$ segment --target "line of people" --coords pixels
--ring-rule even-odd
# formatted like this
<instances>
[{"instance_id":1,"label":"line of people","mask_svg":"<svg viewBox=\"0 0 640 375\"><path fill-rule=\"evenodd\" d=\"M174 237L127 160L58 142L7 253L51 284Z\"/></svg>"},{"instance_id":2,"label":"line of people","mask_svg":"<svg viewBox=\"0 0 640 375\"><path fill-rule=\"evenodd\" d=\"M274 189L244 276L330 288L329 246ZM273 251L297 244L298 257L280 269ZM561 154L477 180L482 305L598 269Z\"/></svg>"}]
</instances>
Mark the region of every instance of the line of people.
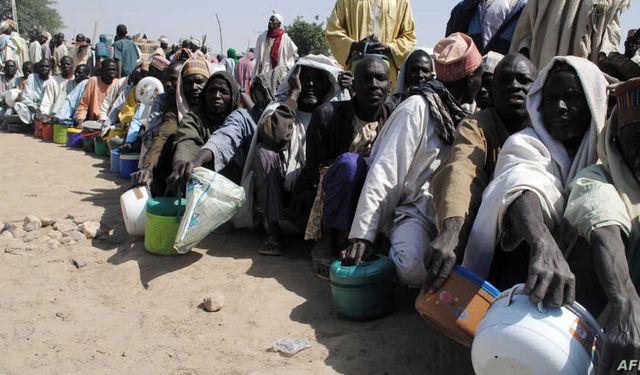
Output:
<instances>
[{"instance_id":1,"label":"line of people","mask_svg":"<svg viewBox=\"0 0 640 375\"><path fill-rule=\"evenodd\" d=\"M413 288L439 289L460 263L502 290L523 282L532 302L559 307L577 300L597 316L602 313L607 341L602 367L609 370L618 359L640 354L640 301L635 286L640 279L640 169L640 111L639 32L630 33L623 53L618 53L620 13L629 5L624 0L585 8L584 2L539 0L463 1L453 9L445 37L432 48L416 48L415 25L409 0L374 2L338 0L329 18L325 34L333 56L311 55L298 57L296 47L283 30L281 15L270 16L267 30L257 41L254 66L249 58L229 71L226 64L212 64L195 42L168 55L160 52L141 64L126 44L126 28L118 27L114 58L103 58L90 79L91 67L64 56L58 63L59 75L50 76L50 60L38 61L21 94L17 111L24 106L38 121L70 121L77 127L97 129L122 153L140 153L139 170L132 176L134 183L150 186L153 196L175 194L190 181L193 167L207 167L243 186L248 200L231 222L236 228L264 228L266 238L257 251L269 257L286 254L286 236L294 234L316 242L311 252L313 270L319 277L328 278L330 263L339 258L346 264L358 264L378 252L386 252L395 265L398 282ZM16 87L17 62L6 60L0 86L3 98ZM570 23L556 20L570 11ZM544 38L551 31L562 38ZM584 29L585 22L598 26Z\"/></svg>"}]
</instances>

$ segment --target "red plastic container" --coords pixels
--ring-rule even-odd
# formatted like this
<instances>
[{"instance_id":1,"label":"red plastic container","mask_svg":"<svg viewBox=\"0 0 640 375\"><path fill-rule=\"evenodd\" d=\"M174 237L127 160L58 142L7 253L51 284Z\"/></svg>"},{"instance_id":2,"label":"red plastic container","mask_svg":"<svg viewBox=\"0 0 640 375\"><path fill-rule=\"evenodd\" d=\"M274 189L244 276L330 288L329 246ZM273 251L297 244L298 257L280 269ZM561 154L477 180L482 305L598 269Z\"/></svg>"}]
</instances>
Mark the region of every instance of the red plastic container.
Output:
<instances>
[{"instance_id":1,"label":"red plastic container","mask_svg":"<svg viewBox=\"0 0 640 375\"><path fill-rule=\"evenodd\" d=\"M53 125L51 124L43 124L42 137L43 140L48 141L52 141L53 139Z\"/></svg>"},{"instance_id":2,"label":"red plastic container","mask_svg":"<svg viewBox=\"0 0 640 375\"><path fill-rule=\"evenodd\" d=\"M43 137L43 130L44 126L42 122L38 121L35 122L34 133L34 137L42 139Z\"/></svg>"}]
</instances>

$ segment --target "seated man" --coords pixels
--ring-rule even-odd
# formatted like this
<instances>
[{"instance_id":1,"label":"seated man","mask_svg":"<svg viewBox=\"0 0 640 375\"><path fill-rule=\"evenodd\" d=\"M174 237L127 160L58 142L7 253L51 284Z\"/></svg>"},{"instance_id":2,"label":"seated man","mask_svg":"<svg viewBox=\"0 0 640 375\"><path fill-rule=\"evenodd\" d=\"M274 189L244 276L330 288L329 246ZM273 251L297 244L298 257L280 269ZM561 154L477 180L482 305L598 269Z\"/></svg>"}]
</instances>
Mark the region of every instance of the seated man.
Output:
<instances>
[{"instance_id":1,"label":"seated man","mask_svg":"<svg viewBox=\"0 0 640 375\"><path fill-rule=\"evenodd\" d=\"M68 56L64 56L60 61L59 66L61 73L60 75L55 75L48 80L45 86L45 91L40 106L40 111L46 122L49 122L50 117L56 113L61 108L68 93L69 93L75 88L76 82L74 79L74 71L72 58Z\"/></svg>"},{"instance_id":2,"label":"seated man","mask_svg":"<svg viewBox=\"0 0 640 375\"><path fill-rule=\"evenodd\" d=\"M165 69L169 66L170 62L164 56L158 55L154 55L150 58L149 69L149 73L148 75L156 78L160 80L164 79L164 73Z\"/></svg>"},{"instance_id":3,"label":"seated man","mask_svg":"<svg viewBox=\"0 0 640 375\"><path fill-rule=\"evenodd\" d=\"M143 141L148 150L142 158L140 170L132 175L132 179L136 184L149 186L153 196L162 196L166 189L166 180L172 171L173 151L173 140L178 127L178 119L176 101L177 94L176 90L178 82L181 78L181 72L183 71L184 61L174 60L165 71L164 87L166 92L159 95L154 102L154 107L151 114L148 128L143 135ZM192 103L198 102L199 90L198 96L187 98ZM190 91L191 95L196 92Z\"/></svg>"},{"instance_id":4,"label":"seated man","mask_svg":"<svg viewBox=\"0 0 640 375\"><path fill-rule=\"evenodd\" d=\"M483 73L481 89L476 98L477 105L480 110L488 108L493 106L492 90L494 73L496 66L505 56L492 51L483 56Z\"/></svg>"},{"instance_id":5,"label":"seated man","mask_svg":"<svg viewBox=\"0 0 640 375\"><path fill-rule=\"evenodd\" d=\"M53 114L55 118L63 120L73 120L77 109L89 78L88 74L88 70L86 66L81 64L76 67L74 75L75 86L74 89L69 92L59 110Z\"/></svg>"},{"instance_id":6,"label":"seated man","mask_svg":"<svg viewBox=\"0 0 640 375\"><path fill-rule=\"evenodd\" d=\"M498 156L493 180L486 189L472 229L462 264L500 289L506 289L518 283L526 283L525 290L533 304L544 302L547 306L554 307L572 303L575 296L575 279L564 257L565 243L555 241L554 236L566 231L559 231L565 205L564 191L581 170L596 162L596 143L605 124L607 107L607 82L596 65L582 58L567 56L553 58L540 74L529 92L527 105L532 127L521 131L508 138Z\"/></svg>"},{"instance_id":7,"label":"seated man","mask_svg":"<svg viewBox=\"0 0 640 375\"><path fill-rule=\"evenodd\" d=\"M0 95L4 93L7 90L17 88L16 77L17 79L17 66L14 60L9 60L5 62L3 70L0 74Z\"/></svg>"},{"instance_id":8,"label":"seated man","mask_svg":"<svg viewBox=\"0 0 640 375\"><path fill-rule=\"evenodd\" d=\"M109 89L114 83L115 78L117 74L117 67L115 61L111 59L105 59L102 64L99 76L91 77L86 85L85 90L80 100L75 116L75 121L76 125L80 125L86 121L97 121L99 115L100 107Z\"/></svg>"},{"instance_id":9,"label":"seated man","mask_svg":"<svg viewBox=\"0 0 640 375\"><path fill-rule=\"evenodd\" d=\"M216 130L220 129L229 115L238 108L240 93L239 87L233 76L225 71L220 71L211 75L200 96L198 102L182 119L178 127L173 145L174 149L173 170L167 181L169 186L178 187L179 182L185 183L190 180L191 166L198 153ZM237 171L228 171L227 177L238 176L236 183L240 180L241 170Z\"/></svg>"},{"instance_id":10,"label":"seated man","mask_svg":"<svg viewBox=\"0 0 640 375\"><path fill-rule=\"evenodd\" d=\"M493 176L498 153L509 136L528 127L530 123L526 105L526 97L537 75L537 68L525 56L518 54L509 54L496 66L492 96L494 100L494 106L468 117L460 123L456 130L455 141L448 157L443 163L434 176L431 189L437 214L438 233L427 249L424 260L427 276L424 287L434 290L438 290L450 274L457 260L461 260L464 248L484 191Z\"/></svg>"},{"instance_id":11,"label":"seated man","mask_svg":"<svg viewBox=\"0 0 640 375\"><path fill-rule=\"evenodd\" d=\"M18 88L17 87L16 79L17 67L15 61L9 60L5 62L3 70L0 74L0 124L1 124L6 113L11 111L11 107L9 107L5 101L4 96L6 91Z\"/></svg>"},{"instance_id":12,"label":"seated man","mask_svg":"<svg viewBox=\"0 0 640 375\"><path fill-rule=\"evenodd\" d=\"M621 361L640 357L640 299L636 289L640 282L640 264L638 254L640 247L640 156L638 152L638 140L640 136L640 107L637 99L640 94L640 79L636 78L616 88L617 106L598 144L599 163L583 170L571 184L567 206L564 216L568 223L575 227L586 246L574 248L569 257L569 263L576 276L576 299L594 314L599 314L608 302L608 312L604 314L605 320L603 326L606 337L606 343L599 367L607 375L617 369Z\"/></svg>"},{"instance_id":13,"label":"seated man","mask_svg":"<svg viewBox=\"0 0 640 375\"><path fill-rule=\"evenodd\" d=\"M27 80L30 74L31 75L34 71L34 63L29 62L25 62L22 66L22 76L18 75L16 79L16 84L18 88L22 91L23 91L27 83Z\"/></svg>"},{"instance_id":14,"label":"seated man","mask_svg":"<svg viewBox=\"0 0 640 375\"><path fill-rule=\"evenodd\" d=\"M384 126L391 113L391 108L385 101L390 87L389 68L382 59L375 57L367 57L357 65L353 84L355 95L350 101L332 102L324 104L314 111L307 133L306 155L307 159L300 182L301 189L317 196L307 226L306 240L320 240L312 252L316 273L322 277L328 277L328 267L337 256L339 251L347 246L346 242L358 199L367 171L367 162L371 149L378 134Z\"/></svg>"},{"instance_id":15,"label":"seated man","mask_svg":"<svg viewBox=\"0 0 640 375\"><path fill-rule=\"evenodd\" d=\"M50 78L50 73L51 69L49 60L42 60L34 65L35 73L28 76L27 83L21 95L21 102L27 106L32 115L32 119L35 118L39 120L41 118L40 105L44 95L45 84Z\"/></svg>"},{"instance_id":16,"label":"seated man","mask_svg":"<svg viewBox=\"0 0 640 375\"><path fill-rule=\"evenodd\" d=\"M395 93L387 99L392 108L396 107L409 96L409 89L412 87L432 79L434 78L433 69L433 59L425 49L417 48L409 55L406 61L400 69Z\"/></svg>"},{"instance_id":17,"label":"seated man","mask_svg":"<svg viewBox=\"0 0 640 375\"><path fill-rule=\"evenodd\" d=\"M338 76L342 70L335 60L324 56L308 55L298 60L288 79L281 84L277 96L281 98L286 94L283 103L272 103L263 114L263 118L272 119L261 124L257 135L254 139L255 144L248 158L249 162L245 169L245 175L251 170L254 174L257 203L262 212L264 223L267 228L267 238L258 251L261 255L282 255L284 247L282 241L283 234L280 224L283 208L297 206L290 215L290 219L306 223L304 194L297 194L296 186L306 160L306 132L311 119L312 112L321 105L335 98L340 98L341 88L338 82ZM289 202L288 194L293 192L293 202ZM294 117L292 127L290 122L292 114Z\"/></svg>"},{"instance_id":18,"label":"seated man","mask_svg":"<svg viewBox=\"0 0 640 375\"><path fill-rule=\"evenodd\" d=\"M425 278L423 256L431 240L436 234L435 209L429 189L434 173L453 143L456 126L469 114L462 109L462 103L473 103L480 86L482 71L482 57L469 37L463 34L454 34L439 42L434 49L437 80L432 80L414 88L414 95L405 100L394 112L380 134L373 148L369 162L369 171L359 199L355 217L349 237L355 243L343 256L347 263L358 263L371 252L372 246L380 231L387 233L391 225L390 238L391 242L390 259L395 263L398 277L401 282L412 287L420 286Z\"/></svg>"}]
</instances>

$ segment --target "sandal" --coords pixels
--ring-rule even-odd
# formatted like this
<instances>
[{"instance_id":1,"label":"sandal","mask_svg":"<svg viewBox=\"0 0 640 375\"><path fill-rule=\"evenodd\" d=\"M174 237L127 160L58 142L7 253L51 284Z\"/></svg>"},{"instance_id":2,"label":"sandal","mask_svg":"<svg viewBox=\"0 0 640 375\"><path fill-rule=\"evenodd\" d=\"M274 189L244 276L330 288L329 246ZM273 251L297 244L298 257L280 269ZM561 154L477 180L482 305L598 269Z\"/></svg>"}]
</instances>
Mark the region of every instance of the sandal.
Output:
<instances>
[{"instance_id":1,"label":"sandal","mask_svg":"<svg viewBox=\"0 0 640 375\"><path fill-rule=\"evenodd\" d=\"M259 254L267 256L280 256L284 255L283 247L282 243L278 240L272 239L268 239L262 244L258 250Z\"/></svg>"}]
</instances>

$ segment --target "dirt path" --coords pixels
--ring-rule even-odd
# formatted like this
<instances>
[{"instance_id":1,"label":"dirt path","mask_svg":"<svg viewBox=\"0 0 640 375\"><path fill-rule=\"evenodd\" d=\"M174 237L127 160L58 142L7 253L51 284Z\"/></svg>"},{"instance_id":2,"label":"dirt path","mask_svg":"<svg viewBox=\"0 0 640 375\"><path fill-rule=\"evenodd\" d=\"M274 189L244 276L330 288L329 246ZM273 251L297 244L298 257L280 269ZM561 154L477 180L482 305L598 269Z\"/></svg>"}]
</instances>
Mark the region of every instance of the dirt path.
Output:
<instances>
[{"instance_id":1,"label":"dirt path","mask_svg":"<svg viewBox=\"0 0 640 375\"><path fill-rule=\"evenodd\" d=\"M260 234L237 231L227 235L212 235L186 257L157 257L145 253L141 240L126 236L120 214L119 195L128 189L126 182L108 173L108 161L23 135L0 133L0 222L20 221L28 214L51 217L80 216L99 221L112 234L100 240L87 241L53 250L35 249L18 255L6 253L0 255L0 373L121 374L137 373L160 374L457 374L471 373L469 351L441 337L421 320L413 308L414 293L397 288L396 312L386 318L369 322L353 322L342 319L333 310L329 285L311 274L307 244L294 243L289 254L281 258L258 257L255 250L260 241ZM313 341L313 347L290 358L266 351L272 342L283 337L304 338ZM204 296L213 291L224 293L225 307L219 313L207 313L197 307ZM74 258L88 263L79 270L70 262Z\"/></svg>"}]
</instances>

